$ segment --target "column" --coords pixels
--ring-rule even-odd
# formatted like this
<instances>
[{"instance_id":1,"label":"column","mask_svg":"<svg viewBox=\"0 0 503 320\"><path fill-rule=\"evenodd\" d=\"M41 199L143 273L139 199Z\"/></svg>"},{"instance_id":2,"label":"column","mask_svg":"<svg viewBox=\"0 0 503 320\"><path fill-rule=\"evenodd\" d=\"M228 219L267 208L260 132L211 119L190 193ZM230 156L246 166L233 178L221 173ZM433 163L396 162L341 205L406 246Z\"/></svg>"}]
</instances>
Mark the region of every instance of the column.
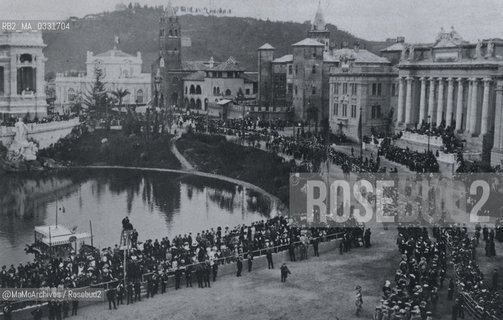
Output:
<instances>
[{"instance_id":1,"label":"column","mask_svg":"<svg viewBox=\"0 0 503 320\"><path fill-rule=\"evenodd\" d=\"M438 99L437 103L436 122L437 126L439 126L441 124L442 120L442 116L444 105L443 107L444 93L444 81L442 77L439 77Z\"/></svg>"},{"instance_id":2,"label":"column","mask_svg":"<svg viewBox=\"0 0 503 320\"><path fill-rule=\"evenodd\" d=\"M430 82L429 94L428 111L428 115L430 118L430 119L429 123L433 123L434 119L434 108L435 86L435 80L432 76L429 80Z\"/></svg>"},{"instance_id":3,"label":"column","mask_svg":"<svg viewBox=\"0 0 503 320\"><path fill-rule=\"evenodd\" d=\"M500 79L500 81L496 82L495 90L496 94L495 101L495 122L494 134L493 147L491 151L491 166L499 165L503 165L503 101L503 84Z\"/></svg>"},{"instance_id":4,"label":"column","mask_svg":"<svg viewBox=\"0 0 503 320\"><path fill-rule=\"evenodd\" d=\"M462 129L462 125L463 103L463 81L462 77L457 79L458 85L457 99L456 108L456 125L455 130L458 131Z\"/></svg>"},{"instance_id":5,"label":"column","mask_svg":"<svg viewBox=\"0 0 503 320\"><path fill-rule=\"evenodd\" d=\"M399 124L403 122L403 118L404 112L403 107L404 109L404 97L405 91L404 80L401 76L399 79L399 94L398 98L397 117L397 124Z\"/></svg>"},{"instance_id":6,"label":"column","mask_svg":"<svg viewBox=\"0 0 503 320\"><path fill-rule=\"evenodd\" d=\"M421 83L420 100L419 120L418 121L418 122L420 126L422 122L425 118L426 108L426 81L425 77L421 77L420 79Z\"/></svg>"},{"instance_id":7,"label":"column","mask_svg":"<svg viewBox=\"0 0 503 320\"><path fill-rule=\"evenodd\" d=\"M469 78L471 79L468 79L468 91L467 104L467 108L465 118L465 132L469 132L470 126L471 105L472 97L473 82L473 78Z\"/></svg>"},{"instance_id":8,"label":"column","mask_svg":"<svg viewBox=\"0 0 503 320\"><path fill-rule=\"evenodd\" d=\"M412 88L413 78L408 76L407 81L407 91L406 95L405 112L405 123L406 125L410 124L411 120L412 104Z\"/></svg>"},{"instance_id":9,"label":"column","mask_svg":"<svg viewBox=\"0 0 503 320\"><path fill-rule=\"evenodd\" d=\"M487 133L488 131L488 126L489 106L489 94L491 82L491 78L487 78L483 80L484 82L483 100L482 109L482 113L481 134L483 135Z\"/></svg>"},{"instance_id":10,"label":"column","mask_svg":"<svg viewBox=\"0 0 503 320\"><path fill-rule=\"evenodd\" d=\"M446 126L451 126L452 124L453 103L453 80L452 78L448 78L448 82L447 101L446 122Z\"/></svg>"},{"instance_id":11,"label":"column","mask_svg":"<svg viewBox=\"0 0 503 320\"><path fill-rule=\"evenodd\" d=\"M473 81L473 84L471 97L472 104L471 102L470 116L471 120L470 121L470 131L473 135L475 133L477 124L476 118L477 116L477 107L478 87L478 80L476 77Z\"/></svg>"}]
</instances>

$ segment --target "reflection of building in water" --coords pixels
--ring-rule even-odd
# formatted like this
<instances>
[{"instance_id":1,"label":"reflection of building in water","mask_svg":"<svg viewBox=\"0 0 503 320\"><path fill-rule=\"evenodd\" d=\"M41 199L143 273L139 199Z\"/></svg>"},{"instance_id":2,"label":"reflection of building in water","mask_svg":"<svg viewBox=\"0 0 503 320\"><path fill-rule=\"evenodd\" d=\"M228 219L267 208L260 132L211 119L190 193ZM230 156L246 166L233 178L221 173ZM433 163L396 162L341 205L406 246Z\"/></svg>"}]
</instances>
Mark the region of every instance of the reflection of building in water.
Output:
<instances>
[{"instance_id":1,"label":"reflection of building in water","mask_svg":"<svg viewBox=\"0 0 503 320\"><path fill-rule=\"evenodd\" d=\"M45 46L40 32L12 32L0 31L0 113L5 114L19 115L23 116L29 113L33 119L35 116L42 117L47 114L47 106L45 92L44 72L46 59L42 51Z\"/></svg>"}]
</instances>

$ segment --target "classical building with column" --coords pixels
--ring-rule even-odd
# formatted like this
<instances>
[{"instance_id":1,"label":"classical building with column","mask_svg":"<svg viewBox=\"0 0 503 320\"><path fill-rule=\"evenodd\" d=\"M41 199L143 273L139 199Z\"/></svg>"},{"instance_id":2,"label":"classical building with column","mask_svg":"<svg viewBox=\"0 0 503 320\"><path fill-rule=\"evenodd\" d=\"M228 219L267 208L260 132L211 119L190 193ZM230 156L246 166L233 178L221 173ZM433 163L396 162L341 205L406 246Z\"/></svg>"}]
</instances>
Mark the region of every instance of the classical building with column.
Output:
<instances>
[{"instance_id":1,"label":"classical building with column","mask_svg":"<svg viewBox=\"0 0 503 320\"><path fill-rule=\"evenodd\" d=\"M465 152L480 153L488 151L486 147L494 144L491 154L491 165L500 165L503 158L503 116L502 112L503 102L503 40L499 39L480 40L476 43L466 42L453 28L449 31L441 30L433 44L407 44L395 45L382 51L383 56L391 58L399 53L400 57L397 67L398 71L398 99L395 122L395 129L415 128L426 122L438 126L442 124L454 128L456 133L465 142Z\"/></svg>"},{"instance_id":2,"label":"classical building with column","mask_svg":"<svg viewBox=\"0 0 503 320\"><path fill-rule=\"evenodd\" d=\"M14 32L0 31L0 114L5 115L24 116L29 115L30 118L38 117L41 118L47 114L47 105L46 101L44 76L46 59L42 50L46 46L43 41L41 32Z\"/></svg>"}]
</instances>

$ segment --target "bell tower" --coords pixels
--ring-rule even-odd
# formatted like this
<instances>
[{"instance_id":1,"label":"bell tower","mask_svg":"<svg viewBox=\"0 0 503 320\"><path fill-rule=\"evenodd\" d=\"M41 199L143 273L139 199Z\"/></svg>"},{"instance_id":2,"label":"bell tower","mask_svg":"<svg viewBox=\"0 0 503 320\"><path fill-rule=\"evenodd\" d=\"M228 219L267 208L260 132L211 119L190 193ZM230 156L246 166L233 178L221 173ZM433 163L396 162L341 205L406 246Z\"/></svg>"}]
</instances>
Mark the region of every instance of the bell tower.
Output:
<instances>
[{"instance_id":1,"label":"bell tower","mask_svg":"<svg viewBox=\"0 0 503 320\"><path fill-rule=\"evenodd\" d=\"M325 45L324 51L327 52L329 51L330 41L330 33L326 25L323 15L321 7L321 0L319 0L318 7L313 21L311 25L311 29L308 32L308 37L313 39Z\"/></svg>"},{"instance_id":2,"label":"bell tower","mask_svg":"<svg viewBox=\"0 0 503 320\"><path fill-rule=\"evenodd\" d=\"M181 105L183 90L181 48L182 44L181 35L181 28L179 20L170 0L159 21L159 52L160 54L158 67L159 67L161 78L159 105L162 107L177 105Z\"/></svg>"}]
</instances>

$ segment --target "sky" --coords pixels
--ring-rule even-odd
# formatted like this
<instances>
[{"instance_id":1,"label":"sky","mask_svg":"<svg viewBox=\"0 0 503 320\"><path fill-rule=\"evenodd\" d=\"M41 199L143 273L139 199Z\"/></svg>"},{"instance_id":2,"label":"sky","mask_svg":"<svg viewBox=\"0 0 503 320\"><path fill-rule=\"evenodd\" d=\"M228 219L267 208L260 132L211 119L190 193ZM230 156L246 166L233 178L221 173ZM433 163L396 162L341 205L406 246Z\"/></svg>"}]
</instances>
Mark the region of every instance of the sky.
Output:
<instances>
[{"instance_id":1,"label":"sky","mask_svg":"<svg viewBox=\"0 0 503 320\"><path fill-rule=\"evenodd\" d=\"M231 9L233 16L244 16L277 21L289 21L302 22L313 19L319 1L321 5L326 22L336 25L340 29L347 31L358 37L368 40L381 41L403 35L407 42L433 42L441 27L449 31L452 25L464 39L470 41L491 38L503 38L503 0L171 0L174 6L212 7ZM82 17L87 14L114 10L116 5L121 3L130 4L125 0L0 0L0 21L19 20L47 20L62 19L72 16ZM167 5L169 0L135 0L141 5Z\"/></svg>"}]
</instances>

